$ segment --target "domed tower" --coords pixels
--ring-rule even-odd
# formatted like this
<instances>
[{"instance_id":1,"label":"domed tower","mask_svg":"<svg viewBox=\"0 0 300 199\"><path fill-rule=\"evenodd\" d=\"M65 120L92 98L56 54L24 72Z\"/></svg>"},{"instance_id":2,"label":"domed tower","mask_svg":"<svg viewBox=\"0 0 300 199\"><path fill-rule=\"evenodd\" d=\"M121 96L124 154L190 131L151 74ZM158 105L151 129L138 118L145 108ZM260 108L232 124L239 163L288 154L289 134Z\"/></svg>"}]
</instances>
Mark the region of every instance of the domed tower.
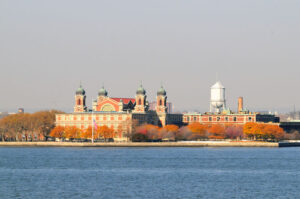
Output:
<instances>
[{"instance_id":1,"label":"domed tower","mask_svg":"<svg viewBox=\"0 0 300 199\"><path fill-rule=\"evenodd\" d=\"M143 88L142 83L137 90L136 93L136 102L135 102L136 104L134 110L134 112L139 113L145 113L147 110L147 105L146 98L147 98L145 89Z\"/></svg>"},{"instance_id":2,"label":"domed tower","mask_svg":"<svg viewBox=\"0 0 300 199\"><path fill-rule=\"evenodd\" d=\"M220 83L222 82L218 81L211 87L211 91L210 108L210 112L215 112L219 113L224 109L226 108L225 91L225 87Z\"/></svg>"},{"instance_id":3,"label":"domed tower","mask_svg":"<svg viewBox=\"0 0 300 199\"><path fill-rule=\"evenodd\" d=\"M167 98L165 89L164 89L162 85L161 87L158 91L157 93L156 112L158 113L167 113L168 109L167 111Z\"/></svg>"},{"instance_id":4,"label":"domed tower","mask_svg":"<svg viewBox=\"0 0 300 199\"><path fill-rule=\"evenodd\" d=\"M102 101L106 98L107 98L108 93L104 87L103 85L101 89L99 89L98 94L98 103Z\"/></svg>"},{"instance_id":5,"label":"domed tower","mask_svg":"<svg viewBox=\"0 0 300 199\"><path fill-rule=\"evenodd\" d=\"M85 91L82 87L80 83L80 87L76 90L75 99L74 113L75 112L83 112L87 111L86 102L85 103L86 99Z\"/></svg>"}]
</instances>

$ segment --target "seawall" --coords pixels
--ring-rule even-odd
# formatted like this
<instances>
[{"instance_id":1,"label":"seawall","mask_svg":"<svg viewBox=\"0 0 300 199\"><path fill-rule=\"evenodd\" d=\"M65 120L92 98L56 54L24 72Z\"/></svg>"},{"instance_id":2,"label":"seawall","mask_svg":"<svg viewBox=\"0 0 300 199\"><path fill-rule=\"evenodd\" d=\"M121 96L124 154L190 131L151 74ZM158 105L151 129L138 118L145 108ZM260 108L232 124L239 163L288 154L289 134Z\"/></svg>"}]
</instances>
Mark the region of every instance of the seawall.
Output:
<instances>
[{"instance_id":1,"label":"seawall","mask_svg":"<svg viewBox=\"0 0 300 199\"><path fill-rule=\"evenodd\" d=\"M263 142L225 142L219 141L221 142L119 142L97 143L87 143L65 142L0 142L0 147L279 147L279 143Z\"/></svg>"}]
</instances>

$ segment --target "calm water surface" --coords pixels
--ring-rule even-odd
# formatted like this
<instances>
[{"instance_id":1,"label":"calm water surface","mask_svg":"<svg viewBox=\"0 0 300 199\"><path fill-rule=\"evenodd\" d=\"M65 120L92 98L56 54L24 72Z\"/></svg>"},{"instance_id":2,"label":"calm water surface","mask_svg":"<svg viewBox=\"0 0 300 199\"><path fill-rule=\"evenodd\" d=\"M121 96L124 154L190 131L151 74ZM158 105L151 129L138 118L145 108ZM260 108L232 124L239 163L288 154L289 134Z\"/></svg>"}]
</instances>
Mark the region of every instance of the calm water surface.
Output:
<instances>
[{"instance_id":1,"label":"calm water surface","mask_svg":"<svg viewBox=\"0 0 300 199\"><path fill-rule=\"evenodd\" d=\"M24 199L41 198L109 198L113 199L122 198L170 198L175 199L188 198L192 199L197 198L300 198L300 148L10 148L0 147L0 198L20 198Z\"/></svg>"}]
</instances>

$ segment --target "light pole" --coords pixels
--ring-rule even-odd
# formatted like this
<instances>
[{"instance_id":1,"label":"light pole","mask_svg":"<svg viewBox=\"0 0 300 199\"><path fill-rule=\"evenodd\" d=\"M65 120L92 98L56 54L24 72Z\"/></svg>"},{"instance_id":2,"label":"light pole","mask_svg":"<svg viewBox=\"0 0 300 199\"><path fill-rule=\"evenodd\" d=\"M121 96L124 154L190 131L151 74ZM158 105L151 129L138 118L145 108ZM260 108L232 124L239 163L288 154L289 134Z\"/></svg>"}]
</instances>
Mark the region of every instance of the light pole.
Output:
<instances>
[{"instance_id":1,"label":"light pole","mask_svg":"<svg viewBox=\"0 0 300 199\"><path fill-rule=\"evenodd\" d=\"M94 143L94 121L93 108L93 98L92 100L92 143Z\"/></svg>"}]
</instances>

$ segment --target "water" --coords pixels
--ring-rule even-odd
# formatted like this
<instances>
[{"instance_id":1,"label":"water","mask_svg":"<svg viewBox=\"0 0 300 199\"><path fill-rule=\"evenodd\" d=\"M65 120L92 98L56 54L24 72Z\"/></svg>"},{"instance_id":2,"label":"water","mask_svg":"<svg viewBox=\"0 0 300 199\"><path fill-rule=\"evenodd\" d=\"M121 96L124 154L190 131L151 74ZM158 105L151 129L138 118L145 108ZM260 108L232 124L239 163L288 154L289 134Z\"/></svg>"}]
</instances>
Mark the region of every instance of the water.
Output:
<instances>
[{"instance_id":1,"label":"water","mask_svg":"<svg viewBox=\"0 0 300 199\"><path fill-rule=\"evenodd\" d=\"M168 198L177 199L185 198L189 199L198 198L299 198L300 192L300 148L20 148L8 148L0 147L0 198L20 198L24 199L43 198L103 198L107 199L128 198Z\"/></svg>"}]
</instances>

